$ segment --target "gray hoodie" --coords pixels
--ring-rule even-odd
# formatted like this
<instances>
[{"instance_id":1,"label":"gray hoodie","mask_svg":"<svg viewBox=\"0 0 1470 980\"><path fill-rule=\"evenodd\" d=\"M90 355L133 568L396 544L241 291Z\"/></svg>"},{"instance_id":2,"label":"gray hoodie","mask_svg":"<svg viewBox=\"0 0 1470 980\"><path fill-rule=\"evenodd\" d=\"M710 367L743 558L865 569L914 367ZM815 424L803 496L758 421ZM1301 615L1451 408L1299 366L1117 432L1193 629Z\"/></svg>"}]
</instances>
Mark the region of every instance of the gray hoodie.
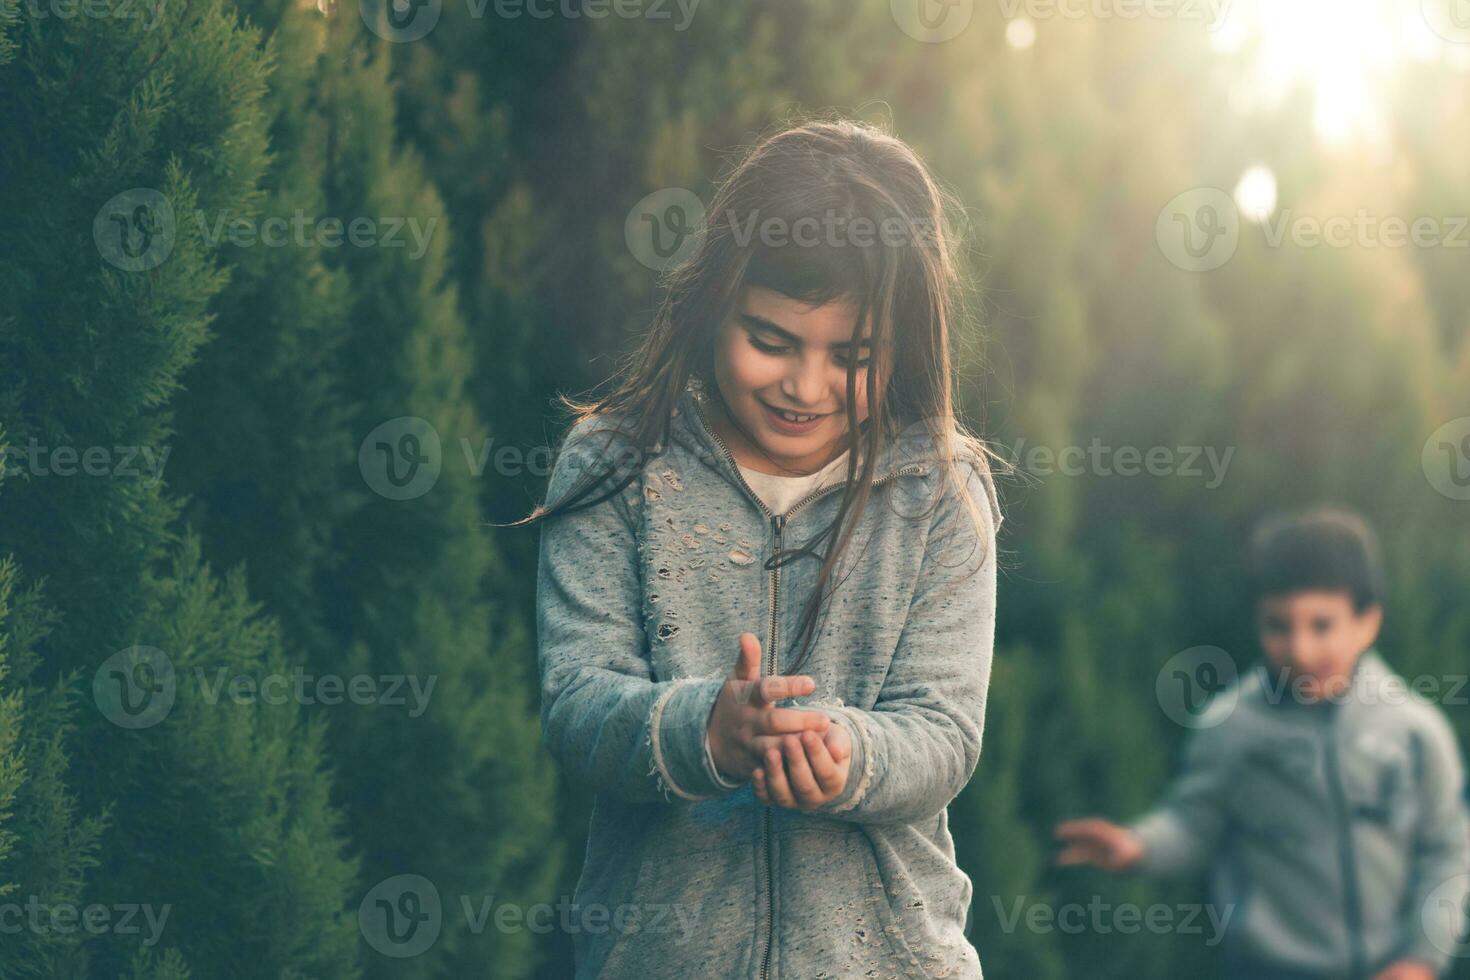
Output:
<instances>
[{"instance_id":1,"label":"gray hoodie","mask_svg":"<svg viewBox=\"0 0 1470 980\"><path fill-rule=\"evenodd\" d=\"M1212 899L1222 920L1228 915L1225 944L1240 955L1290 969L1339 978L1369 978L1400 956L1424 960L1443 972L1454 954L1470 880L1470 829L1463 797L1464 773L1454 732L1438 708L1406 685L1371 648L1358 659L1347 693L1314 704L1297 696L1290 681L1261 664L1208 705L1186 742L1184 768L1161 806L1132 824L1148 848L1139 871L1178 875L1210 867Z\"/></svg>"},{"instance_id":2,"label":"gray hoodie","mask_svg":"<svg viewBox=\"0 0 1470 980\"><path fill-rule=\"evenodd\" d=\"M683 393L666 444L621 494L543 524L537 594L543 742L568 775L596 792L584 867L574 895L573 937L577 977L705 978L981 977L978 954L963 934L973 886L957 865L946 812L978 764L992 656L995 602L995 532L1002 522L991 476L981 463L955 465L983 524L980 536L917 425L885 449L866 511L836 571L840 582L803 673L815 678L815 694L781 704L822 710L848 730L854 748L846 787L838 798L812 812L759 805L748 783L724 790L705 761L703 738L714 702L736 659L741 632L762 637L762 675L780 674L796 655L793 640L820 561L808 556L768 569L773 553L806 543L832 520L841 499L841 484L812 494L783 515L770 515L740 477L730 453L710 431L698 387ZM548 501L559 500L586 466L628 465L630 445L608 419L575 425L562 446L548 489Z\"/></svg>"}]
</instances>

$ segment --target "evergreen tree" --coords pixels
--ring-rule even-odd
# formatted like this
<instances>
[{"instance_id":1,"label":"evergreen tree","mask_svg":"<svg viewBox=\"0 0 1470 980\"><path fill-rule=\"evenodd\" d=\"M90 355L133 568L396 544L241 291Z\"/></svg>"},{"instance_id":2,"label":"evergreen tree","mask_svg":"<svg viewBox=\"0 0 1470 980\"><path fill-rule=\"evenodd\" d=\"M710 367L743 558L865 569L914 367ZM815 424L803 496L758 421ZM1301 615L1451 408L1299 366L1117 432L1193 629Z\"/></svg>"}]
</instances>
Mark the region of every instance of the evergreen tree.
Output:
<instances>
[{"instance_id":1,"label":"evergreen tree","mask_svg":"<svg viewBox=\"0 0 1470 980\"><path fill-rule=\"evenodd\" d=\"M51 915L51 910L82 909L87 870L95 865L101 822L94 817L80 818L66 781L69 762L67 748L74 706L64 683L43 690L28 683L38 663L36 648L50 626L51 612L45 608L39 589L34 586L17 595L18 571L12 560L0 561L0 907L7 908L7 937L0 949L0 975L18 977L87 976L88 958L81 932L56 928L66 921Z\"/></svg>"},{"instance_id":2,"label":"evergreen tree","mask_svg":"<svg viewBox=\"0 0 1470 980\"><path fill-rule=\"evenodd\" d=\"M394 97L386 46L364 30L353 8L325 20L303 9L261 3L245 9L269 31L283 63L269 96L275 145L265 214L374 222L381 244L326 246L317 238L282 249L240 248L237 278L217 302L219 331L241 339L207 349L190 377L180 476L213 556L246 562L252 587L310 656L313 669L347 678L363 674L424 692L422 705L346 704L331 712L333 756L341 767L337 793L365 861L358 895L397 875L420 874L438 889L444 910L437 940L419 955L397 959L365 951L375 975L526 975L536 964L534 937L527 931L504 933L467 918L460 901L532 904L550 896L559 863L552 818L552 779L545 769L528 672L535 655L523 620L493 589L510 575L482 523L472 463L486 435L469 396L472 352L447 274L447 216L415 155L396 152ZM387 499L374 490L389 487L370 437L378 425L406 415L427 420L442 439L441 472L431 490L411 499ZM220 439L245 449L254 466L212 455ZM397 244L385 239L398 222Z\"/></svg>"},{"instance_id":3,"label":"evergreen tree","mask_svg":"<svg viewBox=\"0 0 1470 980\"><path fill-rule=\"evenodd\" d=\"M80 888L80 902L113 910L112 928L90 940L90 971L96 976L353 976L357 927L346 907L355 866L342 857L317 720L302 719L300 704L234 696L218 676L258 686L288 670L274 623L257 615L238 572L220 582L199 559L197 540L177 530L177 506L161 482L179 376L208 335L208 303L227 281L202 214L252 214L266 159L261 97L271 58L228 8L208 2L150 24L133 4L64 18L39 7L24 9L15 59L0 69L0 114L10 138L0 150L0 196L13 219L0 234L1 419L11 443L0 546L45 587L49 629L28 639L35 651L31 685L68 688L74 678L91 696L79 717L64 781L83 811L106 817L88 880L69 873L57 891ZM37 759L31 778L51 781L51 838L63 831L58 761ZM26 714L39 737L56 730L60 707ZM74 849L60 848L46 860L74 867ZM128 907L141 914L130 928L115 920Z\"/></svg>"},{"instance_id":4,"label":"evergreen tree","mask_svg":"<svg viewBox=\"0 0 1470 980\"><path fill-rule=\"evenodd\" d=\"M319 93L329 125L325 191L328 214L415 222L427 245L421 256L401 248L347 248L332 256L352 281L352 341L340 357L342 386L358 398L352 440L363 447L378 427L404 417L422 420L439 439L438 476L421 494L391 500L385 478L411 463L409 456L384 457L373 444L363 450L362 478L376 490L338 531L336 546L346 558L339 591L351 605L339 642L352 673L399 673L435 685L429 707L416 719L401 711L343 712L342 729L356 764L344 768L346 798L354 805L369 881L412 872L432 881L449 909L462 896L525 905L547 899L561 862L553 831L553 791L536 722L526 622L487 592L499 560L478 507L475 466L487 434L469 395L473 354L445 263L449 237L442 204L416 153L395 148L394 99L387 46L364 31L359 20L333 21ZM452 909L435 946L422 957L380 962L393 975L465 974L517 977L535 965L535 937L526 930L476 934L461 907Z\"/></svg>"}]
</instances>

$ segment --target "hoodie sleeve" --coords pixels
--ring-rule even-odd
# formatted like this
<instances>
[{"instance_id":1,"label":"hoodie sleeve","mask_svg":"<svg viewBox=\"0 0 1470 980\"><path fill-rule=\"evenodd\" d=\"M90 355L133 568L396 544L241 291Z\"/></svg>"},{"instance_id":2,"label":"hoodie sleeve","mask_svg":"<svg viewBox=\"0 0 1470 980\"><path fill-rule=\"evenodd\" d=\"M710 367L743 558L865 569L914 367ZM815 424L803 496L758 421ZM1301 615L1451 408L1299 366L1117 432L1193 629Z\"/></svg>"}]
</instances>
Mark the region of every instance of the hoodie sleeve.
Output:
<instances>
[{"instance_id":1,"label":"hoodie sleeve","mask_svg":"<svg viewBox=\"0 0 1470 980\"><path fill-rule=\"evenodd\" d=\"M1447 971L1458 942L1464 939L1464 912L1470 893L1470 825L1463 796L1465 785L1463 764L1454 731L1436 707L1424 704L1426 723L1413 741L1418 764L1419 820L1412 852L1407 899L1401 929L1404 938L1401 956L1429 963L1441 974Z\"/></svg>"},{"instance_id":2,"label":"hoodie sleeve","mask_svg":"<svg viewBox=\"0 0 1470 980\"><path fill-rule=\"evenodd\" d=\"M871 711L849 706L816 706L847 727L853 748L847 782L841 794L816 810L859 823L920 822L937 816L963 789L978 765L992 661L996 603L996 533L1002 520L989 471L982 463L960 463L957 471L982 521L979 535L964 502L951 492L937 506L916 588L885 680Z\"/></svg>"},{"instance_id":3,"label":"hoodie sleeve","mask_svg":"<svg viewBox=\"0 0 1470 980\"><path fill-rule=\"evenodd\" d=\"M542 523L537 586L537 617L542 742L568 775L599 794L609 793L632 802L700 800L722 792L704 768L703 735L724 678L683 678L654 681L642 621L641 574L635 520L625 489L594 505L556 516ZM569 433L551 474L546 500L553 505L573 487L584 470L626 466L636 459L631 444L618 434L608 446L608 425L584 420ZM575 505L602 497L619 477L613 477Z\"/></svg>"},{"instance_id":4,"label":"hoodie sleeve","mask_svg":"<svg viewBox=\"0 0 1470 980\"><path fill-rule=\"evenodd\" d=\"M1229 791L1229 756L1221 747L1222 731L1208 713L1201 720L1209 726L1192 730L1186 740L1181 770L1166 792L1160 805L1132 822L1129 827L1144 842L1145 852L1135 870L1144 874L1167 876L1185 875L1201 871L1214 860L1228 822L1226 795Z\"/></svg>"}]
</instances>

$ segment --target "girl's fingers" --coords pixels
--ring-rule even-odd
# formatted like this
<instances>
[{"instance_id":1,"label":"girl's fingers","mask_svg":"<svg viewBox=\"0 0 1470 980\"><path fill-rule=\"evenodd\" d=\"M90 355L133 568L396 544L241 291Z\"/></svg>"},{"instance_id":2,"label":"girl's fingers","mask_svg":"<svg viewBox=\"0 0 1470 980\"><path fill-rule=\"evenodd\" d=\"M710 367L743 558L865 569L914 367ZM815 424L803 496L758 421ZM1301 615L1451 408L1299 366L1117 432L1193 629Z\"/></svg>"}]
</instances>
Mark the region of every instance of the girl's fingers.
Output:
<instances>
[{"instance_id":1,"label":"girl's fingers","mask_svg":"<svg viewBox=\"0 0 1470 980\"><path fill-rule=\"evenodd\" d=\"M769 800L767 790L765 785L764 772L763 768L755 768L752 773L752 786L755 795L760 802L765 805L769 805Z\"/></svg>"},{"instance_id":2,"label":"girl's fingers","mask_svg":"<svg viewBox=\"0 0 1470 980\"><path fill-rule=\"evenodd\" d=\"M834 763L841 763L851 758L851 746L850 737L841 723L833 723L823 737L824 746Z\"/></svg>"},{"instance_id":3,"label":"girl's fingers","mask_svg":"<svg viewBox=\"0 0 1470 980\"><path fill-rule=\"evenodd\" d=\"M754 729L757 734L770 735L798 734L809 729L824 734L831 725L830 719L824 712L792 708L774 708L756 717L754 721Z\"/></svg>"},{"instance_id":4,"label":"girl's fingers","mask_svg":"<svg viewBox=\"0 0 1470 980\"><path fill-rule=\"evenodd\" d=\"M836 795L843 787L842 775L837 763L829 752L825 740L813 734L801 736L806 743L806 756L812 772L824 797L829 798Z\"/></svg>"},{"instance_id":5,"label":"girl's fingers","mask_svg":"<svg viewBox=\"0 0 1470 980\"><path fill-rule=\"evenodd\" d=\"M777 675L763 678L759 681L761 699L766 702L772 702L794 697L804 696L815 691L815 681L809 676L803 675L793 676Z\"/></svg>"},{"instance_id":6,"label":"girl's fingers","mask_svg":"<svg viewBox=\"0 0 1470 980\"><path fill-rule=\"evenodd\" d=\"M814 807L823 802L821 791L816 782L807 758L808 746L803 744L805 738L815 736L800 736L788 735L784 741L784 748L788 781L797 800L803 807Z\"/></svg>"},{"instance_id":7,"label":"girl's fingers","mask_svg":"<svg viewBox=\"0 0 1470 980\"><path fill-rule=\"evenodd\" d=\"M795 808L796 804L789 787L780 749L772 748L766 752L765 768L767 775L767 789L772 801L778 805L789 808Z\"/></svg>"}]
</instances>

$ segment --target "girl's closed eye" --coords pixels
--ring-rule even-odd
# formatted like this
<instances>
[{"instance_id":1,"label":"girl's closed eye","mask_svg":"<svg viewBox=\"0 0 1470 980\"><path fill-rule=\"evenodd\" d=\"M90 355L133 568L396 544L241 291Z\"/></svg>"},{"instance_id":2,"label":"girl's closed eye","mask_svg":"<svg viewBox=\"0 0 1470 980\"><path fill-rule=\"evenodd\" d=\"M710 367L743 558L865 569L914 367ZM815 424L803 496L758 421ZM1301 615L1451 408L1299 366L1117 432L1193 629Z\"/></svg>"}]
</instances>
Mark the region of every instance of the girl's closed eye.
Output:
<instances>
[{"instance_id":1,"label":"girl's closed eye","mask_svg":"<svg viewBox=\"0 0 1470 980\"><path fill-rule=\"evenodd\" d=\"M778 354L785 353L790 350L789 346L776 344L772 344L762 340L753 333L747 333L749 341L756 350L769 354Z\"/></svg>"},{"instance_id":2,"label":"girl's closed eye","mask_svg":"<svg viewBox=\"0 0 1470 980\"><path fill-rule=\"evenodd\" d=\"M790 345L773 344L763 340L753 333L748 332L747 336L750 343L755 349L763 353L774 355L784 354L791 350ZM838 352L833 356L838 366L847 367L849 359L847 354ZM856 367L860 369L865 368L869 365L870 358L865 356L856 361Z\"/></svg>"}]
</instances>

